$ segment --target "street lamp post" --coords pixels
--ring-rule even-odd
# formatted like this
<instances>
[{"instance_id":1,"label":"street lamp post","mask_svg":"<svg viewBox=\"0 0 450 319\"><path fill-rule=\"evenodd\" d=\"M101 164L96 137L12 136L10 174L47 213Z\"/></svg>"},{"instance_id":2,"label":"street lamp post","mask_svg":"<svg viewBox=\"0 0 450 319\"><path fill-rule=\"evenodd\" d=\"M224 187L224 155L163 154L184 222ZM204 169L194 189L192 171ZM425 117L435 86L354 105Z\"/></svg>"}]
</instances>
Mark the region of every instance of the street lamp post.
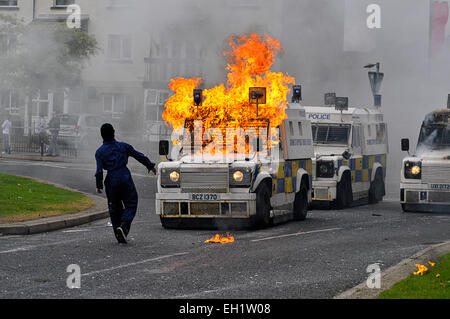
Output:
<instances>
[{"instance_id":1,"label":"street lamp post","mask_svg":"<svg viewBox=\"0 0 450 319\"><path fill-rule=\"evenodd\" d=\"M376 71L375 72L371 71L368 72L369 79L374 99L374 106L376 107L380 107L381 105L382 95L378 93L380 90L381 84L384 78L384 73L380 73L380 63L378 62L373 64L369 64L363 67L370 69L376 67Z\"/></svg>"}]
</instances>

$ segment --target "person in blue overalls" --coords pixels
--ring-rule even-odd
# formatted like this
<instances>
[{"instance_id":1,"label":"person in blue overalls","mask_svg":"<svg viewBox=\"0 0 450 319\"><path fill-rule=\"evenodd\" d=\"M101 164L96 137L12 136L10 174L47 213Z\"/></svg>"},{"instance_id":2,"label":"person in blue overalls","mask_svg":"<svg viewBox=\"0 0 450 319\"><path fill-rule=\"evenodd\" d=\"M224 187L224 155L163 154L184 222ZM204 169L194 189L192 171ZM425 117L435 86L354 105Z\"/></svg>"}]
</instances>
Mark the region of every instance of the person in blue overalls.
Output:
<instances>
[{"instance_id":1,"label":"person in blue overalls","mask_svg":"<svg viewBox=\"0 0 450 319\"><path fill-rule=\"evenodd\" d=\"M130 145L126 143L115 141L114 130L112 124L106 123L101 126L101 135L103 139L103 144L95 153L97 168L95 172L97 193L102 193L103 185L103 170L107 170L107 175L104 181L109 211L115 236L119 243L127 243L127 236L136 213L138 202L138 195L130 172L127 166L129 156L134 158L148 169L148 173L153 172L156 176L157 172L154 165L145 155L137 151Z\"/></svg>"}]
</instances>

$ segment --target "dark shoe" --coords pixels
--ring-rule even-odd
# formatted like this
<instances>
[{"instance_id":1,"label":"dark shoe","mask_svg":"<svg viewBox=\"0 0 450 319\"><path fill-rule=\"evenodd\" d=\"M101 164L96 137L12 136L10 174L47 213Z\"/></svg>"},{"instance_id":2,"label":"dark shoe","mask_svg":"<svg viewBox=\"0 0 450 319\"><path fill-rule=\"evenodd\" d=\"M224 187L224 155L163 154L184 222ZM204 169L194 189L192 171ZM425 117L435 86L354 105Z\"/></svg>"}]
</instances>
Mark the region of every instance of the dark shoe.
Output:
<instances>
[{"instance_id":1,"label":"dark shoe","mask_svg":"<svg viewBox=\"0 0 450 319\"><path fill-rule=\"evenodd\" d=\"M123 229L120 227L119 226L116 230L116 237L119 243L127 244L125 243L127 243L126 236Z\"/></svg>"}]
</instances>

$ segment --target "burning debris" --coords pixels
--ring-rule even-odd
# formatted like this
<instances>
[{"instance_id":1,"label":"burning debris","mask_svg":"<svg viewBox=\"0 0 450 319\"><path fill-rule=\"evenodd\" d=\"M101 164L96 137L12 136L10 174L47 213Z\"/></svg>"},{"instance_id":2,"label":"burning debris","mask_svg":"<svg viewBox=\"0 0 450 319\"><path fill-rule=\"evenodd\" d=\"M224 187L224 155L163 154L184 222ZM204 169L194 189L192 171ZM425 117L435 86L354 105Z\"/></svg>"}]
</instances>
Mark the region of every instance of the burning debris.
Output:
<instances>
[{"instance_id":1,"label":"burning debris","mask_svg":"<svg viewBox=\"0 0 450 319\"><path fill-rule=\"evenodd\" d=\"M412 274L417 275L421 275L421 276L428 271L428 267L424 266L426 265L416 264L416 266L418 269L417 271ZM432 267L434 267L436 263L434 262L428 261L428 264Z\"/></svg>"},{"instance_id":2,"label":"burning debris","mask_svg":"<svg viewBox=\"0 0 450 319\"><path fill-rule=\"evenodd\" d=\"M238 37L232 36L228 38L229 51L222 54L228 59L227 74L228 81L226 85L222 84L212 88L203 90L194 100L194 89L198 89L202 83L202 78L193 78L189 79L177 78L171 80L169 87L175 94L168 99L165 105L165 110L162 116L166 123L175 130L183 127L187 121L202 120L203 131L212 128L219 129L222 134L228 129L232 129L253 127L258 121L266 121L272 129L278 127L286 117L287 95L290 90L288 84L295 84L294 78L280 72L276 73L270 70L276 56L283 50L279 41L266 35L262 37L255 33ZM265 88L265 104L253 104L249 96L250 88ZM244 134L242 129L238 134ZM193 100L197 101L193 106Z\"/></svg>"},{"instance_id":3,"label":"burning debris","mask_svg":"<svg viewBox=\"0 0 450 319\"><path fill-rule=\"evenodd\" d=\"M212 238L205 241L204 243L217 243L224 244L231 243L235 241L234 236L231 235L227 233L226 236L224 236L217 234L213 237Z\"/></svg>"},{"instance_id":4,"label":"burning debris","mask_svg":"<svg viewBox=\"0 0 450 319\"><path fill-rule=\"evenodd\" d=\"M426 266L420 264L416 264L416 266L418 269L418 271L414 272L414 275L420 275L422 276L426 271L427 273L428 269Z\"/></svg>"}]
</instances>

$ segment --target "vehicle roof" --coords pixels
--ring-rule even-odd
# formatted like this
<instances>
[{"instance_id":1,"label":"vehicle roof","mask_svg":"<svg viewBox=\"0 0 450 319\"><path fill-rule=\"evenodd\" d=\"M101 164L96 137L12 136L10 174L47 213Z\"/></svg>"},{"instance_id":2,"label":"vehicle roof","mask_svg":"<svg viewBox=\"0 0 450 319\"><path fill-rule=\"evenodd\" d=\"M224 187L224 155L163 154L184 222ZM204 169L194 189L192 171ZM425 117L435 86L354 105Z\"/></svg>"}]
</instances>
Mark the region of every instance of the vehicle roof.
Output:
<instances>
[{"instance_id":1,"label":"vehicle roof","mask_svg":"<svg viewBox=\"0 0 450 319\"><path fill-rule=\"evenodd\" d=\"M341 111L337 110L333 107L323 106L305 106L306 113L331 114L330 119L319 119L309 118L314 122L336 122L336 119L340 121L342 113L344 122L383 122L384 118L380 108L353 107L349 107L348 110Z\"/></svg>"},{"instance_id":2,"label":"vehicle roof","mask_svg":"<svg viewBox=\"0 0 450 319\"><path fill-rule=\"evenodd\" d=\"M437 109L432 112L428 113L425 117L424 122L426 124L443 124L445 125L450 124L450 109Z\"/></svg>"}]
</instances>

